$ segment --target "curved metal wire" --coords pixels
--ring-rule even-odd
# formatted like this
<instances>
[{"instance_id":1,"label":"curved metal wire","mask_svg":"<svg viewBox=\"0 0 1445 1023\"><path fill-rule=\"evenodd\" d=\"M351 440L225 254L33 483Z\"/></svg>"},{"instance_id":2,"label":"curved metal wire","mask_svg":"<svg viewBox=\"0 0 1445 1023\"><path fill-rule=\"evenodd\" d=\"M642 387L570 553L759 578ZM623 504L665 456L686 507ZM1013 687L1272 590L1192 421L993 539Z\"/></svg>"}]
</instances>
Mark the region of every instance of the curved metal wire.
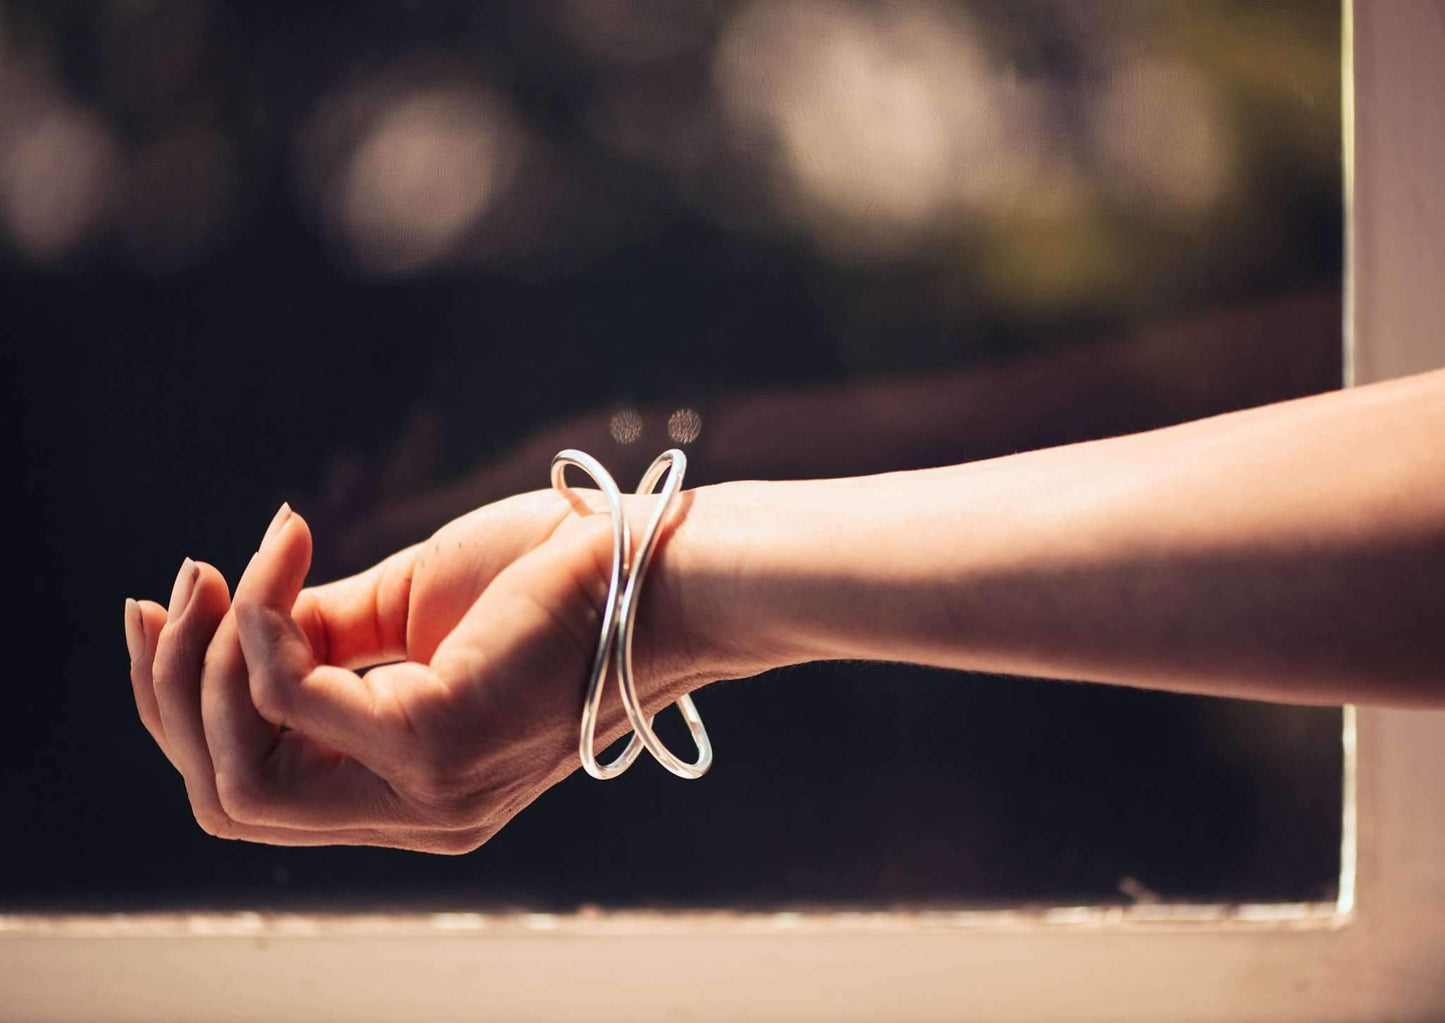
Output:
<instances>
[{"instance_id":1,"label":"curved metal wire","mask_svg":"<svg viewBox=\"0 0 1445 1023\"><path fill-rule=\"evenodd\" d=\"M584 770L593 777L605 781L626 771L645 747L670 772L691 780L702 776L712 764L712 748L700 715L688 694L676 701L699 753L695 762L685 762L668 750L651 728L655 718L644 715L633 672L632 647L640 589L659 537L661 525L681 489L687 459L681 450L669 449L653 461L636 492L648 495L662 478L662 491L642 538L636 559L632 558L630 531L622 509L620 491L611 476L594 457L575 449L566 449L555 455L551 467L551 486L565 491L565 469L575 465L593 479L605 497L612 523L613 543L610 581L600 628L600 634L583 703L578 748ZM596 761L595 731L606 675L615 659L623 704L634 733L623 752L608 764Z\"/></svg>"},{"instance_id":2,"label":"curved metal wire","mask_svg":"<svg viewBox=\"0 0 1445 1023\"><path fill-rule=\"evenodd\" d=\"M637 489L637 494L650 494L665 471L661 494L640 542L635 562L629 570L618 613L619 621L616 635L618 676L623 703L634 732L649 752L671 773L687 779L700 778L711 766L713 753L706 729L691 697L685 694L676 701L697 750L697 760L691 763L681 760L664 745L651 728L653 719L644 716L633 676L632 661L632 643L641 585L655 549L662 522L680 490L686 469L686 457L680 449L669 449L657 457L647 471Z\"/></svg>"},{"instance_id":3,"label":"curved metal wire","mask_svg":"<svg viewBox=\"0 0 1445 1023\"><path fill-rule=\"evenodd\" d=\"M605 680L611 659L622 580L630 550L630 535L621 504L621 494L614 480L604 467L590 455L574 449L560 451L552 460L550 474L552 486L560 492L566 490L565 471L570 466L575 466L591 477L605 496L611 518L613 538L610 581L600 627L600 636L583 702L579 742L579 753L584 770L595 779L605 780L618 776L631 766L643 748L643 741L635 733L621 754L610 763L600 764L596 759L595 730Z\"/></svg>"}]
</instances>

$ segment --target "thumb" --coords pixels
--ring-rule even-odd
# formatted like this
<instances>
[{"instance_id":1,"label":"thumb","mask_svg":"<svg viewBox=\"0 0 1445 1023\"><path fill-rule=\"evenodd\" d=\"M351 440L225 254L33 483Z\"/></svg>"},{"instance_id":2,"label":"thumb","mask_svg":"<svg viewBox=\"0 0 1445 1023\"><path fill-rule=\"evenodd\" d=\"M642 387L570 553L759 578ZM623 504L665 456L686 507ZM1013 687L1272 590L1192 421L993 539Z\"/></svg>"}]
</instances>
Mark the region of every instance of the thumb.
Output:
<instances>
[{"instance_id":1,"label":"thumb","mask_svg":"<svg viewBox=\"0 0 1445 1023\"><path fill-rule=\"evenodd\" d=\"M233 607L253 705L272 724L286 726L385 775L416 754L405 729L406 717L393 684L397 679L410 683L418 673L428 682L431 674L422 666L395 665L390 673L379 672L365 679L340 666L318 665L310 640L292 613L310 564L311 536L305 521L283 504L237 587Z\"/></svg>"}]
</instances>

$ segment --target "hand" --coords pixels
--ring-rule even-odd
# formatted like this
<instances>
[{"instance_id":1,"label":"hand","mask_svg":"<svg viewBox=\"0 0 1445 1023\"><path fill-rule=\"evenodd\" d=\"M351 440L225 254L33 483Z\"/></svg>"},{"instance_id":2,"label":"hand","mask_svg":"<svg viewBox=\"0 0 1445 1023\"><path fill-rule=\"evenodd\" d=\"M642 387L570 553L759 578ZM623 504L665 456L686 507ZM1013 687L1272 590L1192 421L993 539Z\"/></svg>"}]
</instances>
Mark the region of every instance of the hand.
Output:
<instances>
[{"instance_id":1,"label":"hand","mask_svg":"<svg viewBox=\"0 0 1445 1023\"><path fill-rule=\"evenodd\" d=\"M610 573L611 535L606 514L593 514L578 492L537 491L481 508L358 576L303 590L312 550L310 530L300 516L282 506L231 598L222 575L208 564L186 560L166 609L153 602L127 602L127 640L132 656L131 676L140 716L160 748L183 775L194 816L211 835L283 845L375 845L457 854L477 848L539 794L575 769L582 690L594 652ZM646 630L647 618L669 614L661 546L647 585L635 659L639 685L651 712L689 688L682 671L661 671L687 644L652 645L647 636L682 636L675 618ZM627 730L619 699L611 691L600 716L599 737L609 742ZM629 499L629 518L641 519L652 499Z\"/></svg>"}]
</instances>

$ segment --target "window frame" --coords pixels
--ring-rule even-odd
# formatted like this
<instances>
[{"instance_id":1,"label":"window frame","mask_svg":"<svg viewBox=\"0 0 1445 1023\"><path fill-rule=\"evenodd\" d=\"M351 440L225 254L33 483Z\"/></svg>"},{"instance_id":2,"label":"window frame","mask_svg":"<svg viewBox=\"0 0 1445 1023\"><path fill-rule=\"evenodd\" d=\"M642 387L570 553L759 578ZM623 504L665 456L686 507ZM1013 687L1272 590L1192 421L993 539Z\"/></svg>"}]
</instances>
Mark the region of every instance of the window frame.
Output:
<instances>
[{"instance_id":1,"label":"window frame","mask_svg":"<svg viewBox=\"0 0 1445 1023\"><path fill-rule=\"evenodd\" d=\"M0 988L10 1018L203 1019L236 1018L453 1019L587 1017L596 1019L881 1018L1300 1020L1440 1018L1445 1008L1445 744L1445 712L1346 708L1341 896L1338 903L1240 906L1149 906L992 912L664 913L334 915L182 914L0 916ZM1445 197L1433 172L1445 163L1445 135L1431 105L1445 90L1445 5L1352 3L1343 5L1346 191L1346 383L1368 382L1445 365Z\"/></svg>"}]
</instances>

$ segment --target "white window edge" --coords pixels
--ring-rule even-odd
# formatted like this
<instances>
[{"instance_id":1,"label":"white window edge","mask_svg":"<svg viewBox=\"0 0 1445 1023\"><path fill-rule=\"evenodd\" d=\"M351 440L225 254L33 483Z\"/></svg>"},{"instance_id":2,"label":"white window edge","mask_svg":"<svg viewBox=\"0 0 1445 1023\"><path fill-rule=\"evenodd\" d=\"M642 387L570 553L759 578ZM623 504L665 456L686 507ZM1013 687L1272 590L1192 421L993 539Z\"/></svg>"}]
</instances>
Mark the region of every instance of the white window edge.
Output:
<instances>
[{"instance_id":1,"label":"white window edge","mask_svg":"<svg viewBox=\"0 0 1445 1023\"><path fill-rule=\"evenodd\" d=\"M222 914L0 916L0 1002L6 1019L545 1019L584 1014L593 1019L909 1019L1312 1020L1435 1019L1445 1008L1445 713L1346 708L1344 737L1346 773L1340 900L1336 903L1241 906L1074 907L1041 911L805 914L643 913L358 916ZM1431 172L1445 164L1445 142L1430 107L1445 89L1445 21L1434 4L1351 4L1346 2L1347 380L1363 382L1444 365L1445 202Z\"/></svg>"}]
</instances>

